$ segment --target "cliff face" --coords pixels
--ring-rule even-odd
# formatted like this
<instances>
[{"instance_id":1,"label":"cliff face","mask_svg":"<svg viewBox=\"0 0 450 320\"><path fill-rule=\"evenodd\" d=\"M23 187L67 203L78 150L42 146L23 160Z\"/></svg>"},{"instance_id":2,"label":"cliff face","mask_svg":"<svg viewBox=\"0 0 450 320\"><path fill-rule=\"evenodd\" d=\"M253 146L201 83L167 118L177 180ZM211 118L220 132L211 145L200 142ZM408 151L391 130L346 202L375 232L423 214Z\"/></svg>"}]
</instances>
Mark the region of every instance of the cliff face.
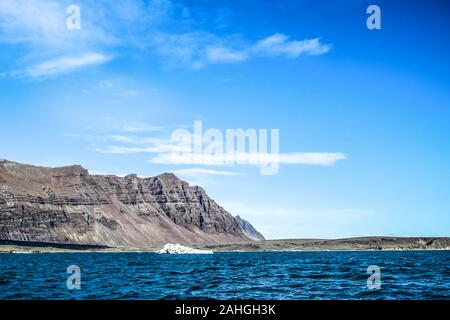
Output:
<instances>
[{"instance_id":1,"label":"cliff face","mask_svg":"<svg viewBox=\"0 0 450 320\"><path fill-rule=\"evenodd\" d=\"M8 240L117 246L143 247L170 242L191 243L221 243L242 242L250 240L236 220L205 193L202 188L196 186L192 187L172 174L168 173L149 178L140 178L135 175L129 175L125 177L91 175L82 166L74 166L58 168L43 168L0 160L0 240Z\"/></svg>"},{"instance_id":2,"label":"cliff face","mask_svg":"<svg viewBox=\"0 0 450 320\"><path fill-rule=\"evenodd\" d=\"M248 221L243 219L239 216L235 216L235 220L238 224L246 236L253 240L259 241L261 240L265 240L264 236L255 229Z\"/></svg>"}]
</instances>

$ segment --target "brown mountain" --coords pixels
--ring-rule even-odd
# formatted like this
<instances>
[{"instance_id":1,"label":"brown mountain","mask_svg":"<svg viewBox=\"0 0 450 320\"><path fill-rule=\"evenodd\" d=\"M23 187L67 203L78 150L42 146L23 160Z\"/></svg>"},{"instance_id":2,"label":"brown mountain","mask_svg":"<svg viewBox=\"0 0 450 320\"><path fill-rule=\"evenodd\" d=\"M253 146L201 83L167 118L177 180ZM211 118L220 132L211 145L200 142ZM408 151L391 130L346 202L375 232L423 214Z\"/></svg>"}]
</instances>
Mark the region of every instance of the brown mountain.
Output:
<instances>
[{"instance_id":1,"label":"brown mountain","mask_svg":"<svg viewBox=\"0 0 450 320\"><path fill-rule=\"evenodd\" d=\"M126 247L143 247L175 242L188 244L245 242L251 239L235 218L210 198L203 189L197 186L191 186L170 173L148 178L140 178L133 174L125 177L92 175L81 166L72 166L57 168L38 167L4 160L0 160L0 240L99 245Z\"/></svg>"}]
</instances>

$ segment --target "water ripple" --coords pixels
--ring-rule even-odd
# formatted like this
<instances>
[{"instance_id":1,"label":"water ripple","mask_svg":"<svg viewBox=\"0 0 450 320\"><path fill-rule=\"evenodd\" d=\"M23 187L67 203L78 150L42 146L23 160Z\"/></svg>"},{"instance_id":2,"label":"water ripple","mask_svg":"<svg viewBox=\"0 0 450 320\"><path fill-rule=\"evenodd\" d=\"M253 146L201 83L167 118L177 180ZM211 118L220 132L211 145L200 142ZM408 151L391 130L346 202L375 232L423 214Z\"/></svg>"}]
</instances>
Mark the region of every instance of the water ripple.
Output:
<instances>
[{"instance_id":1,"label":"water ripple","mask_svg":"<svg viewBox=\"0 0 450 320\"><path fill-rule=\"evenodd\" d=\"M429 299L450 299L450 251L404 251L400 252L306 252L284 253L219 253L212 255L163 256L151 253L92 253L32 254L28 255L0 254L0 299L223 299ZM67 275L66 270L69 265L78 265L81 269L81 290L68 290L66 286ZM368 276L366 270L369 265L378 265L381 269L381 290L368 290L366 283Z\"/></svg>"}]
</instances>

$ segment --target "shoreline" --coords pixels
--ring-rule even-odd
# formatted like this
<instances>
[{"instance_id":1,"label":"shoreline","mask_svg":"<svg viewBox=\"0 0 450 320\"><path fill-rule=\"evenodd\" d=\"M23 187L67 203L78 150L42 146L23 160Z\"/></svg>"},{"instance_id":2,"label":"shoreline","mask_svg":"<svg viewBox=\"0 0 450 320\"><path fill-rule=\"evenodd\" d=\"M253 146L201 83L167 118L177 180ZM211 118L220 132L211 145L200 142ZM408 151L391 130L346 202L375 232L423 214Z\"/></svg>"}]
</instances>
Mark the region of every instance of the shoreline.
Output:
<instances>
[{"instance_id":1,"label":"shoreline","mask_svg":"<svg viewBox=\"0 0 450 320\"><path fill-rule=\"evenodd\" d=\"M242 243L224 244L181 244L195 249L210 250L216 253L223 252L233 253L240 252L341 252L368 251L445 251L450 250L450 237L360 237L356 238L334 239L299 239L267 240ZM73 244L47 243L12 241L0 241L0 253L17 253L21 254L44 253L149 253L154 252L162 248L164 244L145 247L111 247L102 245L82 244Z\"/></svg>"},{"instance_id":2,"label":"shoreline","mask_svg":"<svg viewBox=\"0 0 450 320\"><path fill-rule=\"evenodd\" d=\"M387 249L383 250L367 249L351 249L322 250L319 249L315 250L300 250L294 251L290 250L268 251L215 251L214 254L223 253L229 253L227 254L236 253L314 253L333 252L337 253L342 252L410 252L414 251L418 252L429 251L450 251L450 248L443 249ZM0 251L0 255L5 254L59 254L68 253L72 254L87 253L103 253L108 254L131 253L152 253L157 254L156 249L155 251L151 250L136 251L122 250L100 251L101 250L93 251L86 250L84 251L80 251L68 250L64 251L54 250L25 251L15 250L10 251ZM184 255L182 254L176 254L179 255Z\"/></svg>"}]
</instances>

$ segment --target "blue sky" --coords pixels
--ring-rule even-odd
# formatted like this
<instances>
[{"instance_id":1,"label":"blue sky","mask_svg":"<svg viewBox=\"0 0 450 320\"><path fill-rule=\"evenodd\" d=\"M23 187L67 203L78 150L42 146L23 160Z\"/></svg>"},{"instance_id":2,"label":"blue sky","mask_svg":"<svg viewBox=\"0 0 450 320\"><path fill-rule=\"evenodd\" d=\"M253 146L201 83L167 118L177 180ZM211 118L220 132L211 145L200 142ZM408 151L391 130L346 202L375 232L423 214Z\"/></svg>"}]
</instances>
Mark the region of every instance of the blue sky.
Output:
<instances>
[{"instance_id":1,"label":"blue sky","mask_svg":"<svg viewBox=\"0 0 450 320\"><path fill-rule=\"evenodd\" d=\"M428 236L450 236L450 122L449 5L441 1L202 1L94 1L0 0L0 157L21 162L50 166L81 164L93 173L155 175L169 170L188 181L203 186L214 199L232 213L248 219L269 238L343 237L369 235ZM201 120L205 128L229 129L275 128L280 130L280 153L287 156L304 152L342 154L346 157L323 166L319 161L306 164L294 156L291 164L282 163L277 175L263 176L256 166L242 165L217 166L203 165L179 165L151 161L162 153L173 130L180 128L191 130L195 120ZM366 8L373 3L381 8L381 30L368 30ZM81 10L81 30L68 30L66 7L77 4Z\"/></svg>"}]
</instances>

